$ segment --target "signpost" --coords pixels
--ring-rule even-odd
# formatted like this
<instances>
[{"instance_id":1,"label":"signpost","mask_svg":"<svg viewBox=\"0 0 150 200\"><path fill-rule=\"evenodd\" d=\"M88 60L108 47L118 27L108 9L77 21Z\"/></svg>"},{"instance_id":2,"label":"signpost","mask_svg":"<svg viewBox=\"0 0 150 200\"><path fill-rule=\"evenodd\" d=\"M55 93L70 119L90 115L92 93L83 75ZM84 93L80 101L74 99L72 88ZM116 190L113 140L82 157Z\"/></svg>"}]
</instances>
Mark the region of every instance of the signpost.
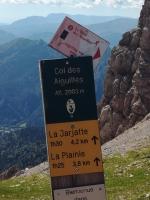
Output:
<instances>
[{"instance_id":1,"label":"signpost","mask_svg":"<svg viewBox=\"0 0 150 200\"><path fill-rule=\"evenodd\" d=\"M55 49L67 56L70 57L71 55L76 56L88 56L86 55L92 56L94 69L96 69L97 66L100 62L101 58L104 54L109 45L109 42L103 39L97 35L86 28L77 23L71 19L67 17L66 17L58 29L52 40L49 45L50 46Z\"/></svg>"},{"instance_id":2,"label":"signpost","mask_svg":"<svg viewBox=\"0 0 150 200\"><path fill-rule=\"evenodd\" d=\"M88 56L86 57L69 58L54 60L42 60L40 64L41 78L43 93L43 97L45 112L46 134L48 150L48 154L50 167L51 180L53 200L105 200L104 175L103 170L101 149L96 104L93 71L93 64L92 57Z\"/></svg>"}]
</instances>

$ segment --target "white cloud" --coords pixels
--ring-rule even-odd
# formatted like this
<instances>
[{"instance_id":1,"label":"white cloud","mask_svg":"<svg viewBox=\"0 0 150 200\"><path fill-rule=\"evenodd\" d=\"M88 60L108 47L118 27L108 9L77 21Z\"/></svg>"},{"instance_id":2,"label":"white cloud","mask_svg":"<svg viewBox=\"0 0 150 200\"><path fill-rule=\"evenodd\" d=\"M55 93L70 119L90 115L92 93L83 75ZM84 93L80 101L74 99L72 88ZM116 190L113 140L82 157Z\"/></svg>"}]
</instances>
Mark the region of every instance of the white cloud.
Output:
<instances>
[{"instance_id":1,"label":"white cloud","mask_svg":"<svg viewBox=\"0 0 150 200\"><path fill-rule=\"evenodd\" d=\"M119 7L119 6L123 8L126 8L131 7L136 8L141 7L141 6L144 2L144 0L107 0L105 1L108 6Z\"/></svg>"},{"instance_id":2,"label":"white cloud","mask_svg":"<svg viewBox=\"0 0 150 200\"><path fill-rule=\"evenodd\" d=\"M44 4L57 5L61 5L74 7L79 8L89 8L102 4L104 4L108 6L117 7L127 8L128 7L139 7L143 4L144 0L81 0L83 1L79 0L0 0L0 3L4 3L19 4L25 4L29 3L36 4Z\"/></svg>"},{"instance_id":3,"label":"white cloud","mask_svg":"<svg viewBox=\"0 0 150 200\"><path fill-rule=\"evenodd\" d=\"M91 8L94 7L90 4L85 3L83 2L79 2L81 3L77 3L73 6L76 8Z\"/></svg>"}]
</instances>

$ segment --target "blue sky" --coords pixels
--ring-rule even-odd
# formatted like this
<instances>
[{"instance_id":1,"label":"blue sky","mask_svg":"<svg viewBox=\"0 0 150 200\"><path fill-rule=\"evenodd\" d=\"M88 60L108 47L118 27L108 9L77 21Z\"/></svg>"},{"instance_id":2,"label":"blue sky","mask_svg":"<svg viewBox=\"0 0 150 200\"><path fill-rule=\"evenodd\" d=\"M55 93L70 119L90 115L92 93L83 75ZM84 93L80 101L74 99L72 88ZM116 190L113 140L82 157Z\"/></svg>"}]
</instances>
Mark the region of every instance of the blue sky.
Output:
<instances>
[{"instance_id":1,"label":"blue sky","mask_svg":"<svg viewBox=\"0 0 150 200\"><path fill-rule=\"evenodd\" d=\"M9 23L14 21L18 19L24 18L28 16L46 16L51 13L61 13L76 14L97 15L106 16L115 15L120 16L135 17L133 18L138 17L141 9L141 5L143 4L144 0L81 0L29 0L0 0L0 23Z\"/></svg>"}]
</instances>

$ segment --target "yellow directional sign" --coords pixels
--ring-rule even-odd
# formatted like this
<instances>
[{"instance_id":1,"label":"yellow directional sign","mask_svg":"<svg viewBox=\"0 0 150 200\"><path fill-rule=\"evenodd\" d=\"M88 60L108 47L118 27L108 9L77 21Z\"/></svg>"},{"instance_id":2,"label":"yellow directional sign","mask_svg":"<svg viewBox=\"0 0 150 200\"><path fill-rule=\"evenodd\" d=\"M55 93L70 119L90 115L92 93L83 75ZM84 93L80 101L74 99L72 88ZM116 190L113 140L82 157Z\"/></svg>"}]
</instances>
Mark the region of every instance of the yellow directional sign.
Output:
<instances>
[{"instance_id":1,"label":"yellow directional sign","mask_svg":"<svg viewBox=\"0 0 150 200\"><path fill-rule=\"evenodd\" d=\"M77 174L86 174L90 173L103 172L101 152L100 145L98 122L97 120L92 120L88 121L85 121L65 123L53 124L49 124L46 126L47 130L48 146L49 158L51 170L51 176L61 176Z\"/></svg>"},{"instance_id":2,"label":"yellow directional sign","mask_svg":"<svg viewBox=\"0 0 150 200\"><path fill-rule=\"evenodd\" d=\"M52 60L42 60L40 64L44 109L45 107L45 115L46 135L48 151L48 156L50 168L52 193L53 197L52 200L76 200L80 199L85 200L105 200L104 175L102 161L102 157L98 122L97 115L93 70L93 61L91 56L87 56L85 57L68 58Z\"/></svg>"}]
</instances>

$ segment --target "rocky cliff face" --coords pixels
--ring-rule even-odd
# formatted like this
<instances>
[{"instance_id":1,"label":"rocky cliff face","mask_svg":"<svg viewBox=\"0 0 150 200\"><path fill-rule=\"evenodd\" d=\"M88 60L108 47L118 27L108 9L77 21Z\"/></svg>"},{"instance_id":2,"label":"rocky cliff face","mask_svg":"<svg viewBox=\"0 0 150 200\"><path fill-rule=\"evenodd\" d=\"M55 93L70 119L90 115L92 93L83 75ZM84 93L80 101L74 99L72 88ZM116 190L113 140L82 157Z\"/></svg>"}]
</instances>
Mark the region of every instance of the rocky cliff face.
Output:
<instances>
[{"instance_id":1,"label":"rocky cliff face","mask_svg":"<svg viewBox=\"0 0 150 200\"><path fill-rule=\"evenodd\" d=\"M120 134L125 130L131 127L144 118L150 111L150 0L145 0L140 16L139 21L137 28L125 33L122 38L117 47L112 50L111 58L110 58L107 72L105 80L104 92L104 96L99 106L101 134L102 139L102 143L103 143L115 137Z\"/></svg>"}]
</instances>

